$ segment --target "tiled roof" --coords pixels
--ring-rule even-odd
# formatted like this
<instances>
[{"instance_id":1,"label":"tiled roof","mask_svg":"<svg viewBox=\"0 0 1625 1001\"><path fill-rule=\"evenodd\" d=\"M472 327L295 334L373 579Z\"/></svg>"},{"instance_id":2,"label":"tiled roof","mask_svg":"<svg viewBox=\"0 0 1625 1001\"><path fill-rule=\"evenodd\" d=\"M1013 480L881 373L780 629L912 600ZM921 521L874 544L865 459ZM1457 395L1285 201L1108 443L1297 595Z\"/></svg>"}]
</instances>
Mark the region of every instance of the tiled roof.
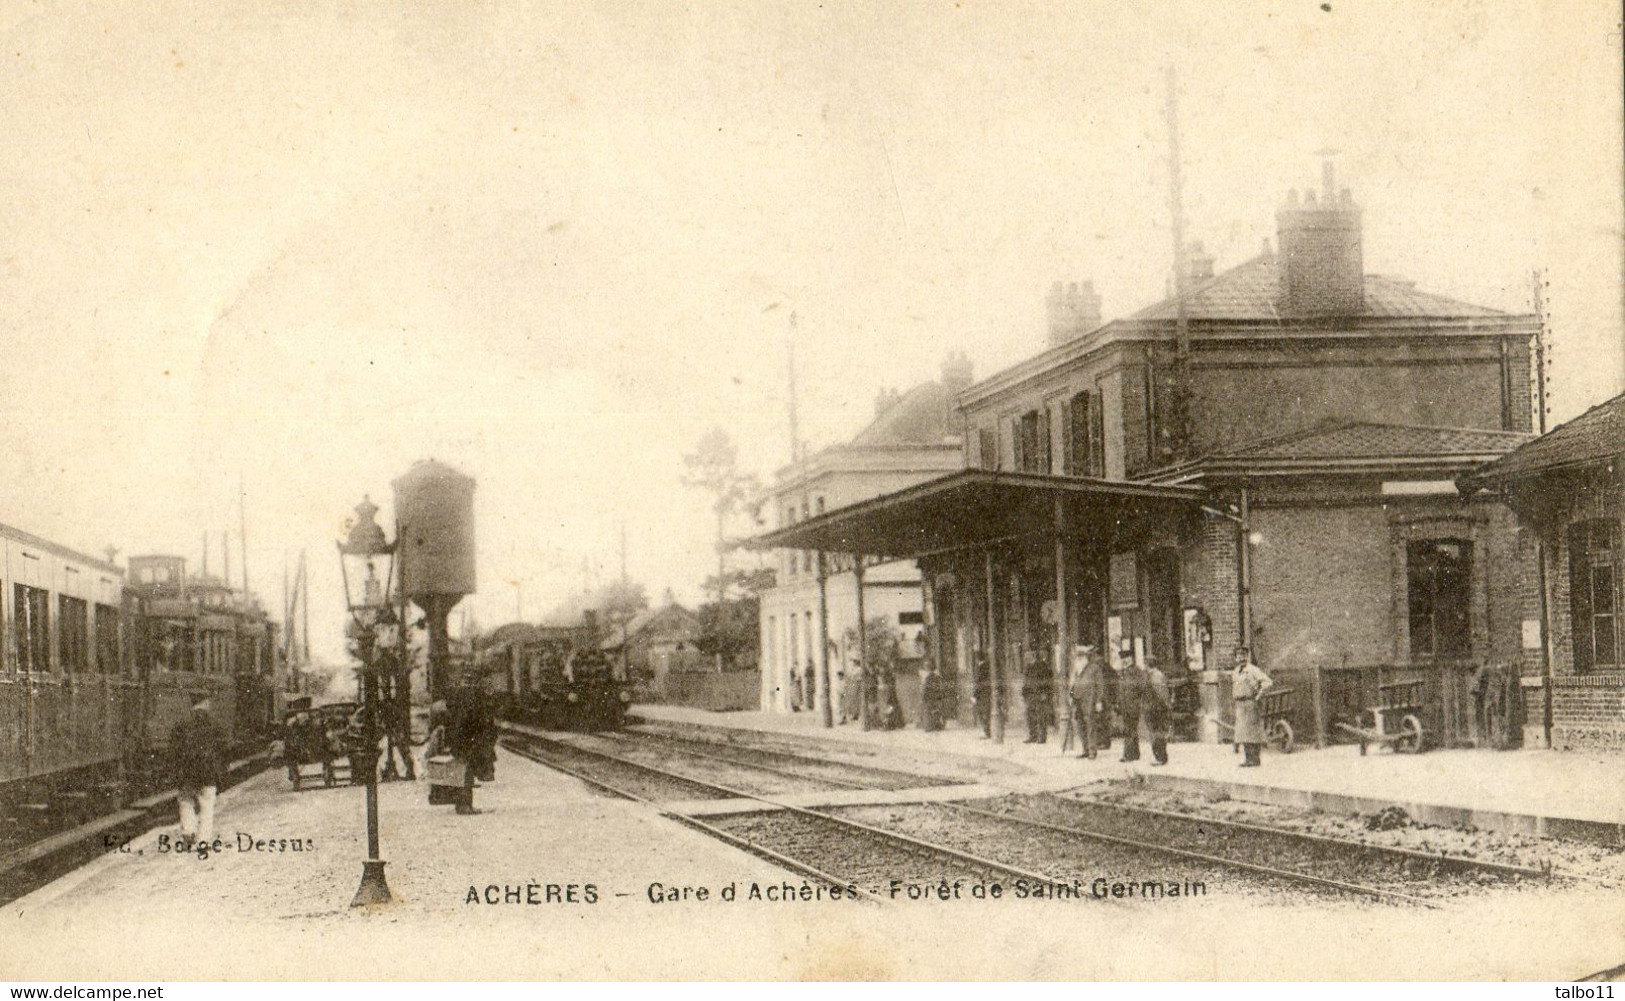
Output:
<instances>
[{"instance_id":1,"label":"tiled roof","mask_svg":"<svg viewBox=\"0 0 1625 1001\"><path fill-rule=\"evenodd\" d=\"M1187 291L1184 297L1187 318L1194 320L1278 320L1277 303L1279 296L1279 258L1273 254L1260 256L1202 282ZM1412 282L1380 275L1365 275L1364 316L1382 318L1455 318L1504 316L1503 312L1417 290ZM1176 317L1176 298L1171 297L1131 315L1129 320L1147 321L1170 320Z\"/></svg>"},{"instance_id":2,"label":"tiled roof","mask_svg":"<svg viewBox=\"0 0 1625 1001\"><path fill-rule=\"evenodd\" d=\"M1505 453L1531 440L1530 436L1519 432L1374 423L1350 423L1322 427L1245 444L1224 454L1225 459L1364 459L1406 457L1438 457Z\"/></svg>"},{"instance_id":3,"label":"tiled roof","mask_svg":"<svg viewBox=\"0 0 1625 1001\"><path fill-rule=\"evenodd\" d=\"M1602 461L1625 454L1625 393L1592 408L1583 414L1482 468L1475 478L1486 480L1518 479L1556 468Z\"/></svg>"},{"instance_id":4,"label":"tiled roof","mask_svg":"<svg viewBox=\"0 0 1625 1001\"><path fill-rule=\"evenodd\" d=\"M958 434L958 430L949 420L954 405L948 389L939 382L926 382L918 385L903 394L847 444L860 447L879 447L921 445L941 445Z\"/></svg>"}]
</instances>

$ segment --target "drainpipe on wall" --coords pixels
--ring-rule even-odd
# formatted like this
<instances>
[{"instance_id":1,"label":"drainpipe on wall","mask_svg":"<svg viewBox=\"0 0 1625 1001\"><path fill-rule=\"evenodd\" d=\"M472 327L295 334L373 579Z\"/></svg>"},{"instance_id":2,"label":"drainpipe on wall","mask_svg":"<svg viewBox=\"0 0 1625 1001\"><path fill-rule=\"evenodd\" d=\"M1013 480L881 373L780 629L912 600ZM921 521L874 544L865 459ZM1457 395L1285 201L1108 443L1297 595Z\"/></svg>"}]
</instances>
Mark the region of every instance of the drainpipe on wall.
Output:
<instances>
[{"instance_id":1,"label":"drainpipe on wall","mask_svg":"<svg viewBox=\"0 0 1625 1001\"><path fill-rule=\"evenodd\" d=\"M1241 645L1251 647L1252 637L1251 604L1249 494L1246 487L1241 487L1239 503L1239 518L1237 530L1238 542L1237 560L1238 564L1238 625Z\"/></svg>"}]
</instances>

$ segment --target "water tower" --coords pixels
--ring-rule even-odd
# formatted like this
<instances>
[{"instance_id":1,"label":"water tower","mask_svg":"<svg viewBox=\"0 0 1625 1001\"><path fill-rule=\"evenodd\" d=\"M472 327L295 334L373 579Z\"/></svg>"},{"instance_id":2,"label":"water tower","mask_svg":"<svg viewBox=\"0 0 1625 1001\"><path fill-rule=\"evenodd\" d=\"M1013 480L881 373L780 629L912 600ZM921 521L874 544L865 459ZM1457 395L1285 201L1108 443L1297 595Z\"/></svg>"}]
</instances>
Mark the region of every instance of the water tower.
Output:
<instances>
[{"instance_id":1,"label":"water tower","mask_svg":"<svg viewBox=\"0 0 1625 1001\"><path fill-rule=\"evenodd\" d=\"M409 471L393 481L394 507L398 521L398 561L402 591L426 615L428 634L428 686L431 699L443 698L449 683L447 668L449 611L466 595L475 592L475 548L473 507L474 479L432 459L415 463Z\"/></svg>"}]
</instances>

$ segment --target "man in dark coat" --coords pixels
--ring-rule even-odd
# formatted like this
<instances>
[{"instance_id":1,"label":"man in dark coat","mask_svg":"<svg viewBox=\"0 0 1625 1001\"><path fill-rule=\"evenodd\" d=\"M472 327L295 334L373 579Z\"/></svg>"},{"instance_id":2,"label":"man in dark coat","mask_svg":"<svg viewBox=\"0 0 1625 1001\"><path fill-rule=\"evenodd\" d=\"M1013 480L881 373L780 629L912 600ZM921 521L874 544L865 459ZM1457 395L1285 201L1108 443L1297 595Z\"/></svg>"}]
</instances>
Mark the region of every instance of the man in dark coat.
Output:
<instances>
[{"instance_id":1,"label":"man in dark coat","mask_svg":"<svg viewBox=\"0 0 1625 1001\"><path fill-rule=\"evenodd\" d=\"M493 711L480 680L472 671L464 677L452 715L448 736L449 748L454 756L466 763L462 800L455 809L458 814L476 814L481 812L473 807L473 790L476 777L489 781L494 775L496 729Z\"/></svg>"},{"instance_id":2,"label":"man in dark coat","mask_svg":"<svg viewBox=\"0 0 1625 1001\"><path fill-rule=\"evenodd\" d=\"M190 713L173 727L168 744L171 760L171 777L176 786L180 828L186 841L213 841L216 795L225 778L227 765L228 743L226 736L210 714L211 705L207 696L200 695L194 699Z\"/></svg>"},{"instance_id":3,"label":"man in dark coat","mask_svg":"<svg viewBox=\"0 0 1625 1001\"><path fill-rule=\"evenodd\" d=\"M938 731L944 729L944 704L946 700L946 684L933 664L923 677L921 685L921 729L928 731Z\"/></svg>"},{"instance_id":4,"label":"man in dark coat","mask_svg":"<svg viewBox=\"0 0 1625 1001\"><path fill-rule=\"evenodd\" d=\"M991 737L991 709L992 689L990 664L986 652L979 649L974 652L973 703L974 718L983 730L984 737Z\"/></svg>"},{"instance_id":5,"label":"man in dark coat","mask_svg":"<svg viewBox=\"0 0 1625 1001\"><path fill-rule=\"evenodd\" d=\"M1028 736L1025 743L1047 743L1047 733L1053 717L1053 683L1048 658L1040 652L1034 651L1027 654L1022 691L1025 708Z\"/></svg>"},{"instance_id":6,"label":"man in dark coat","mask_svg":"<svg viewBox=\"0 0 1625 1001\"><path fill-rule=\"evenodd\" d=\"M1141 668L1131 659L1123 661L1118 675L1117 696L1117 705L1124 727L1123 751L1120 762L1136 762L1140 758L1139 729L1142 706L1142 697L1145 684Z\"/></svg>"},{"instance_id":7,"label":"man in dark coat","mask_svg":"<svg viewBox=\"0 0 1625 1001\"><path fill-rule=\"evenodd\" d=\"M1153 659L1149 663L1144 679L1143 716L1151 742L1154 765L1160 766L1168 763L1167 743L1171 720L1171 690L1165 675Z\"/></svg>"},{"instance_id":8,"label":"man in dark coat","mask_svg":"<svg viewBox=\"0 0 1625 1001\"><path fill-rule=\"evenodd\" d=\"M1073 653L1073 671L1069 689L1077 732L1080 739L1080 757L1095 758L1099 747L1098 726L1103 706L1103 678L1102 669L1092 645L1078 644Z\"/></svg>"}]
</instances>

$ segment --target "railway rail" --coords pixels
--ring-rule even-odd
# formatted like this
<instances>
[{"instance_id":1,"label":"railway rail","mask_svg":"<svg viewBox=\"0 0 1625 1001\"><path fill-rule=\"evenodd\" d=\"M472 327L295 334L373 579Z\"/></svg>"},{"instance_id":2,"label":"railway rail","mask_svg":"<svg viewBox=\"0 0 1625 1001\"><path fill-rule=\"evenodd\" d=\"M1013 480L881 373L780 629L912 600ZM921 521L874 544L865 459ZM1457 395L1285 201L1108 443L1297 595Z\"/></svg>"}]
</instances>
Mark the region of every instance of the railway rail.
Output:
<instances>
[{"instance_id":1,"label":"railway rail","mask_svg":"<svg viewBox=\"0 0 1625 1001\"><path fill-rule=\"evenodd\" d=\"M763 795L701 781L661 768L510 728L503 746L521 756L574 777L611 794L641 802L682 823L859 899L880 902L925 886L1009 879L1036 886L1062 885L1064 881L1036 871L872 825L791 804ZM755 800L775 810L768 816L758 814L716 822L702 819L649 795L659 781L684 790L700 785L710 786L709 798ZM639 789L627 789L623 783L634 774L643 781ZM877 891L874 886L885 886L886 894Z\"/></svg>"},{"instance_id":2,"label":"railway rail","mask_svg":"<svg viewBox=\"0 0 1625 1001\"><path fill-rule=\"evenodd\" d=\"M968 820L1025 828L1031 836L1080 838L1138 853L1149 852L1193 864L1392 902L1433 907L1437 899L1491 885L1541 885L1577 879L1548 867L1535 868L1447 854L1378 845L1264 825L1123 805L1079 801L1048 794L1038 794L1007 802L978 805L945 801L924 809L952 812ZM913 776L890 769L878 769L789 753L680 737L618 734L612 739L629 744L649 744L684 756L855 789L884 788L856 778L869 772L884 775L888 789ZM914 786L941 784L943 780L920 777Z\"/></svg>"}]
</instances>

